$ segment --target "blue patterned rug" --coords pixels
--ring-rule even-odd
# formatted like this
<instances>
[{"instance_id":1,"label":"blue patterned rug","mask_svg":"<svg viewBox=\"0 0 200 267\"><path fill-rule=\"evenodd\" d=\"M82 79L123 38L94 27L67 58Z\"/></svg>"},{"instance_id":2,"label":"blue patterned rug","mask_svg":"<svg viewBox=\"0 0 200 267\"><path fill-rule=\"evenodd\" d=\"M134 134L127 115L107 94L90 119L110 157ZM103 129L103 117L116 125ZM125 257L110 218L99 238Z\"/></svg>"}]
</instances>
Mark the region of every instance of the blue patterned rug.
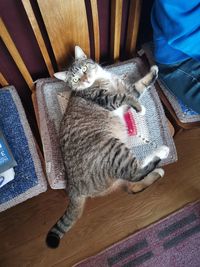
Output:
<instances>
[{"instance_id":1,"label":"blue patterned rug","mask_svg":"<svg viewBox=\"0 0 200 267\"><path fill-rule=\"evenodd\" d=\"M33 137L28 123L20 100L14 87L11 86L0 89L0 126L8 143L10 147L17 164L14 168L15 172L15 176L14 180L8 183L0 189L0 211L1 211L10 207L44 191L46 191L46 187L47 188L41 164Z\"/></svg>"},{"instance_id":2,"label":"blue patterned rug","mask_svg":"<svg viewBox=\"0 0 200 267\"><path fill-rule=\"evenodd\" d=\"M196 202L188 205L178 211L142 230L117 243L97 254L82 261L77 264L73 265L73 267L133 267L137 266L144 267L200 267L200 261L200 202Z\"/></svg>"}]
</instances>

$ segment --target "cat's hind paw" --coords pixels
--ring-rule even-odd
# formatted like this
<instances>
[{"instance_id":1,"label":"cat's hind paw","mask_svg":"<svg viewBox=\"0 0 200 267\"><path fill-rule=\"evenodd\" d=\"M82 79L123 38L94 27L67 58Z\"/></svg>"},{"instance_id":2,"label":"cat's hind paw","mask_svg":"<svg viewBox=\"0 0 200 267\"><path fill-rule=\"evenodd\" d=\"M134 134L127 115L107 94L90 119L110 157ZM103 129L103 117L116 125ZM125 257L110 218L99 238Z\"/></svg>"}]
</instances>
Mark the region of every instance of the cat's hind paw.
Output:
<instances>
[{"instance_id":1,"label":"cat's hind paw","mask_svg":"<svg viewBox=\"0 0 200 267\"><path fill-rule=\"evenodd\" d=\"M170 150L168 146L162 145L164 146L161 146L156 150L155 155L161 159L164 159L168 157L169 153Z\"/></svg>"}]
</instances>

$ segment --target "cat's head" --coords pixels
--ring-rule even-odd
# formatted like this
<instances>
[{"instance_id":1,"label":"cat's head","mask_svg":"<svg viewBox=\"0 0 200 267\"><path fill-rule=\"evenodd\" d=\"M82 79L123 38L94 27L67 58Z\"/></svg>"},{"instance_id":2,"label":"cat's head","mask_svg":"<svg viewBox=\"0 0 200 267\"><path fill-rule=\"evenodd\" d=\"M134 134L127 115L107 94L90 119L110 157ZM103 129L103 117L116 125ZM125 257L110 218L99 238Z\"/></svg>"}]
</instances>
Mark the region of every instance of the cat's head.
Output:
<instances>
[{"instance_id":1,"label":"cat's head","mask_svg":"<svg viewBox=\"0 0 200 267\"><path fill-rule=\"evenodd\" d=\"M79 46L75 46L75 59L74 61L67 71L58 72L53 75L58 79L65 81L71 89L76 91L77 90L87 89L88 88L94 83L98 76L98 72L101 70L101 67L96 63L90 59L88 59L86 55L83 51Z\"/></svg>"}]
</instances>

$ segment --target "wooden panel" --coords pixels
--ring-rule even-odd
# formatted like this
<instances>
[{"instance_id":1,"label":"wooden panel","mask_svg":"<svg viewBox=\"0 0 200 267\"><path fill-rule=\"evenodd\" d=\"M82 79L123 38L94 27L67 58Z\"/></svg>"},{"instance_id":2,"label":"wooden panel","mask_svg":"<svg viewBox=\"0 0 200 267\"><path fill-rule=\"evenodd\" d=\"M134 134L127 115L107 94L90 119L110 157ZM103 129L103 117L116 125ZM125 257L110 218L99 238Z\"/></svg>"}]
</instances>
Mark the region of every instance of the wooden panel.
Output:
<instances>
[{"instance_id":1,"label":"wooden panel","mask_svg":"<svg viewBox=\"0 0 200 267\"><path fill-rule=\"evenodd\" d=\"M78 45L86 52L89 57L90 51L89 36L86 11L85 5L85 1L81 0L38 0L38 4L50 39L53 50L59 67L60 68L64 67L67 61L67 56L74 53L74 46Z\"/></svg>"},{"instance_id":2,"label":"wooden panel","mask_svg":"<svg viewBox=\"0 0 200 267\"><path fill-rule=\"evenodd\" d=\"M126 52L127 56L132 56L135 51L137 39L139 24L140 19L141 7L142 0L130 0L129 16L128 21L127 37L126 46Z\"/></svg>"},{"instance_id":3,"label":"wooden panel","mask_svg":"<svg viewBox=\"0 0 200 267\"><path fill-rule=\"evenodd\" d=\"M7 80L5 78L1 72L0 73L0 84L3 86L7 86L8 84Z\"/></svg>"},{"instance_id":4,"label":"wooden panel","mask_svg":"<svg viewBox=\"0 0 200 267\"><path fill-rule=\"evenodd\" d=\"M18 68L26 82L30 89L31 90L33 90L34 86L32 78L29 72L20 55L9 33L7 30L5 25L2 19L0 17L0 36L16 64Z\"/></svg>"},{"instance_id":5,"label":"wooden panel","mask_svg":"<svg viewBox=\"0 0 200 267\"><path fill-rule=\"evenodd\" d=\"M92 19L93 21L94 37L95 53L95 59L98 63L100 56L100 42L99 25L99 20L97 4L97 0L91 0Z\"/></svg>"},{"instance_id":6,"label":"wooden panel","mask_svg":"<svg viewBox=\"0 0 200 267\"><path fill-rule=\"evenodd\" d=\"M39 46L40 50L42 54L48 70L50 75L53 76L54 72L49 55L43 38L38 24L36 18L29 0L22 0L23 5L26 12L34 33Z\"/></svg>"},{"instance_id":7,"label":"wooden panel","mask_svg":"<svg viewBox=\"0 0 200 267\"><path fill-rule=\"evenodd\" d=\"M120 49L121 28L122 16L123 0L112 0L111 3L111 31L110 29L111 35L111 56L114 61L116 61L119 59Z\"/></svg>"}]
</instances>

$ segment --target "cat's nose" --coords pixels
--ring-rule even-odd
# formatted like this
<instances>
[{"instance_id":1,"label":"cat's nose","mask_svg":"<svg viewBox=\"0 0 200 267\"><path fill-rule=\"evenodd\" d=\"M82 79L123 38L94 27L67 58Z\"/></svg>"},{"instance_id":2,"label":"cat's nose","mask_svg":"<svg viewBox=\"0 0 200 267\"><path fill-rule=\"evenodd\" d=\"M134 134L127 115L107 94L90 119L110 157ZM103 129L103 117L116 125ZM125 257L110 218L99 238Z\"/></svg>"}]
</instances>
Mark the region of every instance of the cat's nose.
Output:
<instances>
[{"instance_id":1,"label":"cat's nose","mask_svg":"<svg viewBox=\"0 0 200 267\"><path fill-rule=\"evenodd\" d=\"M85 74L83 77L82 75L81 81L84 82L88 82L88 78Z\"/></svg>"}]
</instances>

